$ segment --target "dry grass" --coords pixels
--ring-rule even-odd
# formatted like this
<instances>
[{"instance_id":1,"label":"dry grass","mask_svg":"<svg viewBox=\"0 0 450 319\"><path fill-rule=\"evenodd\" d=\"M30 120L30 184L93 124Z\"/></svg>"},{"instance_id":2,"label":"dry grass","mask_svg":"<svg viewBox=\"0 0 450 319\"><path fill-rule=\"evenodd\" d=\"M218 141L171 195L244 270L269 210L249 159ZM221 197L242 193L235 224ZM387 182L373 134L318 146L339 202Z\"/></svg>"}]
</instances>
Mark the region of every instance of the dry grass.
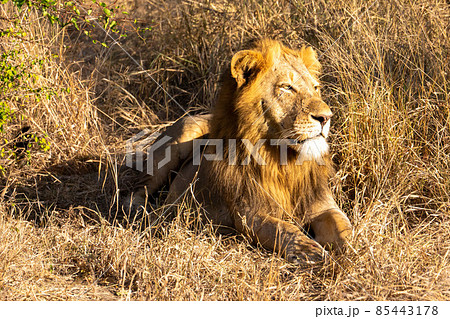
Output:
<instances>
[{"instance_id":1,"label":"dry grass","mask_svg":"<svg viewBox=\"0 0 450 319\"><path fill-rule=\"evenodd\" d=\"M43 68L32 70L40 76L31 86L56 88L59 94L48 99L25 99L29 91L19 89L14 96L2 96L19 116L6 126L1 138L12 142L21 126L28 125L37 136L49 135L50 151L33 150L29 159L2 158L0 164L7 169L1 179L0 202L0 300L108 300L112 299L155 300L448 300L450 296L450 38L450 9L446 1L351 1L317 0L305 5L292 1L166 1L119 1L143 25L153 29L140 37L130 28L122 45L173 98L175 102L119 48L95 46L74 29L53 27L33 11L17 12L9 3L0 6L0 29L10 28L16 15L27 33L25 40L0 37L0 50L20 49L28 54L16 58L46 57ZM335 112L331 142L338 170L332 184L336 198L355 226L351 244L354 251L321 269L295 268L264 250L250 245L242 238L224 238L214 235L208 227L187 227L185 216L191 211L187 202L175 220L163 224L154 232L130 226L131 221L117 213L118 190L130 187L135 173L121 168L120 155L125 140L144 128L154 129L184 114L177 102L192 113L210 109L216 97L219 77L231 55L249 39L263 36L277 38L296 48L307 42L318 50L324 69L324 96ZM105 38L100 29L95 36Z\"/></svg>"}]
</instances>

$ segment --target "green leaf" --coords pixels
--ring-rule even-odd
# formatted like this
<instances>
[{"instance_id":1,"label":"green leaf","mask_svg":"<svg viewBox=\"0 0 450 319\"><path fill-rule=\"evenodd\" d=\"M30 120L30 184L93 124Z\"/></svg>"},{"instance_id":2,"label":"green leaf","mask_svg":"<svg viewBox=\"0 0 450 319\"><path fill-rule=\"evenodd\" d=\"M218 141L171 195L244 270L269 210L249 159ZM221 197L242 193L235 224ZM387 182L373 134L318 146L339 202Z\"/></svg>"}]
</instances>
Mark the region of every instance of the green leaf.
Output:
<instances>
[{"instance_id":1,"label":"green leaf","mask_svg":"<svg viewBox=\"0 0 450 319\"><path fill-rule=\"evenodd\" d=\"M111 11L109 9L105 7L103 10L106 16L106 17L110 17L111 15Z\"/></svg>"},{"instance_id":2,"label":"green leaf","mask_svg":"<svg viewBox=\"0 0 450 319\"><path fill-rule=\"evenodd\" d=\"M77 30L80 30L77 24L77 22L75 18L73 18L70 20L73 25L74 25Z\"/></svg>"}]
</instances>

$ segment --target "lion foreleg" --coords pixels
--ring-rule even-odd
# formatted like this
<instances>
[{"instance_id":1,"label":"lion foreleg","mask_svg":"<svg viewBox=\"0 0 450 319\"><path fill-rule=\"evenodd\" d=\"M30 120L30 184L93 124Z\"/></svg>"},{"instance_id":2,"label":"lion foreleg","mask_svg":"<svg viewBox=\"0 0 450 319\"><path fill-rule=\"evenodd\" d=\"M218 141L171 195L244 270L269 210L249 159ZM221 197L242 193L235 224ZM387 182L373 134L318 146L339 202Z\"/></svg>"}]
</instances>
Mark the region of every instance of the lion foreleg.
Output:
<instances>
[{"instance_id":1,"label":"lion foreleg","mask_svg":"<svg viewBox=\"0 0 450 319\"><path fill-rule=\"evenodd\" d=\"M324 256L324 250L318 243L308 237L297 227L282 220L266 214L248 214L242 215L238 214L235 219L235 226L237 230L251 238L255 242L260 244L267 249L279 253L285 257L288 261L299 264L304 263L315 263L323 260Z\"/></svg>"},{"instance_id":2,"label":"lion foreleg","mask_svg":"<svg viewBox=\"0 0 450 319\"><path fill-rule=\"evenodd\" d=\"M334 249L341 250L344 248L347 241L352 232L352 228L349 220L345 214L338 208L335 208L324 211L311 220L311 226L314 232L316 241L328 249Z\"/></svg>"}]
</instances>

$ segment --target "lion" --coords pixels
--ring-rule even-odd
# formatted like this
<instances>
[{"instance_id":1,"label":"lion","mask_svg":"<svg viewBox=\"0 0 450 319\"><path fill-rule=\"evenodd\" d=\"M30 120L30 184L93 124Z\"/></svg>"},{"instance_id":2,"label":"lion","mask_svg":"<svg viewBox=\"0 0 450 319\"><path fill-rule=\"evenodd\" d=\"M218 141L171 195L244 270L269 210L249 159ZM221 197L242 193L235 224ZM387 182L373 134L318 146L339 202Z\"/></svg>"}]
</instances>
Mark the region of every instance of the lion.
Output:
<instances>
[{"instance_id":1,"label":"lion","mask_svg":"<svg viewBox=\"0 0 450 319\"><path fill-rule=\"evenodd\" d=\"M330 107L321 99L319 77L320 67L316 52L310 47L303 47L299 50L290 49L277 40L263 39L255 42L249 49L237 52L232 58L229 67L222 77L222 84L216 104L211 114L186 117L174 123L154 142L162 145L152 153L152 162L147 164L155 170L153 175L144 174L133 193L127 200L127 205L135 207L144 206L148 197L168 181L170 172L176 172L176 176L170 184L167 201L173 204L188 192L202 205L205 216L220 231L233 230L247 237L253 242L282 255L290 262L299 264L323 262L326 254L324 248L343 250L352 231L349 219L337 205L328 185L333 169L327 142L332 114ZM161 168L159 164L165 157L171 159Z\"/></svg>"}]
</instances>

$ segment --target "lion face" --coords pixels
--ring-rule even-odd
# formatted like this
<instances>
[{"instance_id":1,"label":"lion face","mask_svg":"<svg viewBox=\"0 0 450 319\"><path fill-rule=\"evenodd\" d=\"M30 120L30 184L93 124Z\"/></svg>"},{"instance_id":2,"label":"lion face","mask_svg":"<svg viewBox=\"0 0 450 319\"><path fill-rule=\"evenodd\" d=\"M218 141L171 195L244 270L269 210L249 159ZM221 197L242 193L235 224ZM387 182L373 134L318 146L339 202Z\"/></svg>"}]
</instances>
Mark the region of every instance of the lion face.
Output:
<instances>
[{"instance_id":1,"label":"lion face","mask_svg":"<svg viewBox=\"0 0 450 319\"><path fill-rule=\"evenodd\" d=\"M328 152L328 146L326 142L329 132L332 113L329 107L322 99L320 93L320 84L317 78L320 65L312 48L304 48L299 51L291 50L279 45L278 49L273 49L269 52L265 52L263 48L238 52L233 58L232 65L232 73L242 90L241 99L246 100L245 95L257 105L255 112L259 114L256 118L264 118L260 131L266 131L264 135L271 139L288 140L290 148L300 153L309 152L309 159L316 158Z\"/></svg>"}]
</instances>

